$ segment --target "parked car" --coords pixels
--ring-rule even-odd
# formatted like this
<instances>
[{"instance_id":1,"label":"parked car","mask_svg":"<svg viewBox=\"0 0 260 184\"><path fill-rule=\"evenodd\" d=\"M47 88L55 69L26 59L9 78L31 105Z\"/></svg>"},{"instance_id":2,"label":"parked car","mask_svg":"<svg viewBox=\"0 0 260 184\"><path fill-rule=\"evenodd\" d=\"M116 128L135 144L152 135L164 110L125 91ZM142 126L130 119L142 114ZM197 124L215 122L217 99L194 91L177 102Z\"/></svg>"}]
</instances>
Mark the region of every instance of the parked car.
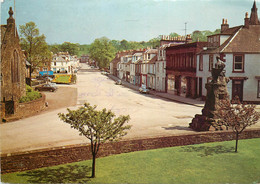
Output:
<instances>
[{"instance_id":1,"label":"parked car","mask_svg":"<svg viewBox=\"0 0 260 184\"><path fill-rule=\"evenodd\" d=\"M139 92L142 93L149 93L149 90L147 89L145 84L141 84L143 85L139 88Z\"/></svg>"},{"instance_id":2,"label":"parked car","mask_svg":"<svg viewBox=\"0 0 260 184\"><path fill-rule=\"evenodd\" d=\"M117 85L122 85L122 81L120 80L118 80L114 83Z\"/></svg>"},{"instance_id":3,"label":"parked car","mask_svg":"<svg viewBox=\"0 0 260 184\"><path fill-rule=\"evenodd\" d=\"M102 71L101 74L106 75L108 75L108 72L104 71Z\"/></svg>"},{"instance_id":4,"label":"parked car","mask_svg":"<svg viewBox=\"0 0 260 184\"><path fill-rule=\"evenodd\" d=\"M34 89L37 91L48 91L53 92L57 90L57 88L56 84L52 83L46 83L48 84L44 84L40 86L38 86Z\"/></svg>"}]
</instances>

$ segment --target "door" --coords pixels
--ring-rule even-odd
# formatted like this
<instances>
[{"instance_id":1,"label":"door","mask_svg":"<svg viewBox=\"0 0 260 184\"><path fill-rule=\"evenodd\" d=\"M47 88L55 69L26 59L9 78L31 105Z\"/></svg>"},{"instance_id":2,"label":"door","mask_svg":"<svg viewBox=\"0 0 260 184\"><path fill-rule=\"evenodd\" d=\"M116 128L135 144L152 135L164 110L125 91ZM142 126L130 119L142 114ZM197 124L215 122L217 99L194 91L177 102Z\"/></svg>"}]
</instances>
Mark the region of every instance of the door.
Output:
<instances>
[{"instance_id":1,"label":"door","mask_svg":"<svg viewBox=\"0 0 260 184\"><path fill-rule=\"evenodd\" d=\"M199 78L199 97L202 97L202 78Z\"/></svg>"},{"instance_id":2,"label":"door","mask_svg":"<svg viewBox=\"0 0 260 184\"><path fill-rule=\"evenodd\" d=\"M243 100L243 80L232 80L232 100L235 100L236 97L238 97L241 103Z\"/></svg>"},{"instance_id":3,"label":"door","mask_svg":"<svg viewBox=\"0 0 260 184\"><path fill-rule=\"evenodd\" d=\"M14 114L14 101L10 100L12 101L6 101L5 104L5 114Z\"/></svg>"}]
</instances>

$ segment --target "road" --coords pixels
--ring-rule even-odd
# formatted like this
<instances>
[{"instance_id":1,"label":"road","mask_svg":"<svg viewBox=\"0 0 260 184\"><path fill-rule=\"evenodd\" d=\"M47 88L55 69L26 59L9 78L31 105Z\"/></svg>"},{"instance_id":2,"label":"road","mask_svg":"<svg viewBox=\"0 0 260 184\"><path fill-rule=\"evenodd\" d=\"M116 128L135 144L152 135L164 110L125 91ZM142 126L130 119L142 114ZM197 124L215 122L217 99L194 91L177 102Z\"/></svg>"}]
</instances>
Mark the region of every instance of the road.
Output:
<instances>
[{"instance_id":1,"label":"road","mask_svg":"<svg viewBox=\"0 0 260 184\"><path fill-rule=\"evenodd\" d=\"M70 107L68 108L75 109L87 102L93 105L97 105L99 109L105 108L110 109L117 115L130 115L131 120L130 120L129 124L133 125L131 129L124 139L131 139L186 134L194 134L195 132L188 128L188 125L195 114L200 114L202 108L174 102L155 97L152 95L141 94L135 91L119 85L115 85L113 81L106 76L99 73L101 72L87 71L87 66L84 65L81 71L78 72L78 79L77 84L66 86L63 85L61 89L65 87L70 88L77 88L78 96L76 105ZM70 126L59 119L57 114L61 112L66 113L66 108L54 109L50 111L46 111L38 115L13 122L2 124L0 126L1 153L10 153L61 146L84 143L88 142L86 138L78 135L78 131L70 128ZM64 100L68 100L68 96L64 96Z\"/></svg>"}]
</instances>

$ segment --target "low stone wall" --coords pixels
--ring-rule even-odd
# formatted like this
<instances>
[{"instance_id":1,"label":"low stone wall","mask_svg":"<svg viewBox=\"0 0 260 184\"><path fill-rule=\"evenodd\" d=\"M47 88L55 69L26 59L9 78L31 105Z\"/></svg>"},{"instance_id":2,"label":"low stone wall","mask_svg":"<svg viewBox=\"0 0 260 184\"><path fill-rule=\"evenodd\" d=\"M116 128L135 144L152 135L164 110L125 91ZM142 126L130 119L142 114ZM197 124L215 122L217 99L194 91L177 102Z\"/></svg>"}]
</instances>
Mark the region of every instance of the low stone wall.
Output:
<instances>
[{"instance_id":1,"label":"low stone wall","mask_svg":"<svg viewBox=\"0 0 260 184\"><path fill-rule=\"evenodd\" d=\"M1 155L1 174L7 173L34 169L44 167L57 165L61 164L74 162L91 159L92 157L89 145L72 145L74 146L59 147L57 148L38 150L23 153L9 154L5 154ZM97 157L102 157L115 154L126 153L130 152L168 147L189 145L202 143L211 142L227 141L235 139L235 134L232 132L208 132L199 134L162 137L133 140L129 140L111 143L106 143L101 146ZM241 135L239 139L260 138L260 129L251 130L253 129L244 131Z\"/></svg>"},{"instance_id":2,"label":"low stone wall","mask_svg":"<svg viewBox=\"0 0 260 184\"><path fill-rule=\"evenodd\" d=\"M45 106L46 95L41 93L42 97L38 99L29 102L19 103L15 103L15 114L13 115L7 116L5 117L6 121L11 121L27 117L31 116L38 113L39 112L45 109L46 105Z\"/></svg>"}]
</instances>

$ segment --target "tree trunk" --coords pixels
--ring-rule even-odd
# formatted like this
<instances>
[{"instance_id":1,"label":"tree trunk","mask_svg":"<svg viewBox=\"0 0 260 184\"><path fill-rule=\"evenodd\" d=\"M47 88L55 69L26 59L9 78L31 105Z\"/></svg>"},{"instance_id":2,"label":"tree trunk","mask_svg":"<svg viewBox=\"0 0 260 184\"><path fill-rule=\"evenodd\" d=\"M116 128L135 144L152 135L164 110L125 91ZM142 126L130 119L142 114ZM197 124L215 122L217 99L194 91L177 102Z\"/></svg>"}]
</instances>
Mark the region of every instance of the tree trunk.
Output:
<instances>
[{"instance_id":1,"label":"tree trunk","mask_svg":"<svg viewBox=\"0 0 260 184\"><path fill-rule=\"evenodd\" d=\"M91 156L93 156L92 163L92 174L91 178L95 178L95 164L96 154L95 153Z\"/></svg>"},{"instance_id":2,"label":"tree trunk","mask_svg":"<svg viewBox=\"0 0 260 184\"><path fill-rule=\"evenodd\" d=\"M238 144L238 139L239 135L237 131L236 133L236 143L235 152L237 152Z\"/></svg>"}]
</instances>

